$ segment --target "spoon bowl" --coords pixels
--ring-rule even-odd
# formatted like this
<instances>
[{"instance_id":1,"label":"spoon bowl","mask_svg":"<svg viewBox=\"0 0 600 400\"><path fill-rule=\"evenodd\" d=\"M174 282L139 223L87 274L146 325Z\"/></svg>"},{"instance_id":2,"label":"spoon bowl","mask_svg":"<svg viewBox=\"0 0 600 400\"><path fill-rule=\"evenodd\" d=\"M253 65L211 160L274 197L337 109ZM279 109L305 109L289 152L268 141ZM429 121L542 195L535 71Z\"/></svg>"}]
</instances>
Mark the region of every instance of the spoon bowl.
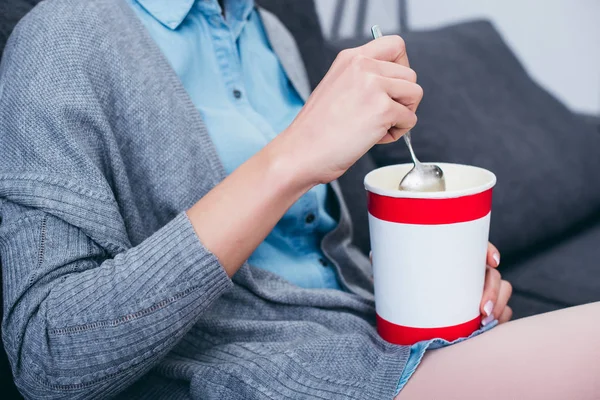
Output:
<instances>
[{"instance_id":1,"label":"spoon bowl","mask_svg":"<svg viewBox=\"0 0 600 400\"><path fill-rule=\"evenodd\" d=\"M432 164L422 164L417 158L412 147L411 140L411 135L409 131L403 136L412 158L414 166L404 177L401 181L398 187L399 190L425 192L430 192L445 191L446 188L444 175L442 170L439 166Z\"/></svg>"},{"instance_id":2,"label":"spoon bowl","mask_svg":"<svg viewBox=\"0 0 600 400\"><path fill-rule=\"evenodd\" d=\"M429 165L420 163L414 166L404 177L401 181L398 188L400 190L426 192L430 192L445 191L445 182L441 168L436 165Z\"/></svg>"}]
</instances>

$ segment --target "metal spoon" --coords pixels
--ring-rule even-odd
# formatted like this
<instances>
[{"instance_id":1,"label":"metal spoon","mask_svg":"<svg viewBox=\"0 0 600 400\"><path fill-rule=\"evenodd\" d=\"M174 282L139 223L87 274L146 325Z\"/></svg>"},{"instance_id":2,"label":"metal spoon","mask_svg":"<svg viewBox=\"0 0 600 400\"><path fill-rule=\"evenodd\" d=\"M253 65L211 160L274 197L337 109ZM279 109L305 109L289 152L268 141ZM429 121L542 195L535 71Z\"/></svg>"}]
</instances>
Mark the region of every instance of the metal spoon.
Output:
<instances>
[{"instance_id":1,"label":"metal spoon","mask_svg":"<svg viewBox=\"0 0 600 400\"><path fill-rule=\"evenodd\" d=\"M401 181L398 188L400 190L426 192L445 191L445 181L442 169L436 165L430 165L422 164L417 158L412 147L411 140L411 135L409 130L403 137L411 155L414 166L404 177ZM377 24L370 29L375 40L383 36L380 28Z\"/></svg>"}]
</instances>

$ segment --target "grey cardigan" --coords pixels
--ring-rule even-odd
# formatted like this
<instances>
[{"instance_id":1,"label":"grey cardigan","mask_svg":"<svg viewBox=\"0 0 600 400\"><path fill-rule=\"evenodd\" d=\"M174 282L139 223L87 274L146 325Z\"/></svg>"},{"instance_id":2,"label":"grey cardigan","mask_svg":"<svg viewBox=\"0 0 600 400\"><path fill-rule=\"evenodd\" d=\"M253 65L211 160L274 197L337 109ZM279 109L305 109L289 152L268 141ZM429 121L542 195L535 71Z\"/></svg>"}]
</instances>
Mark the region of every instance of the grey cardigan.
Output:
<instances>
[{"instance_id":1,"label":"grey cardigan","mask_svg":"<svg viewBox=\"0 0 600 400\"><path fill-rule=\"evenodd\" d=\"M0 68L0 253L4 283L3 339L18 387L28 398L69 399L111 397L136 398L253 399L257 398L391 399L409 354L409 348L385 343L375 332L371 274L368 260L350 244L351 230L349 215L336 182L331 185L337 197L339 226L322 240L323 251L333 260L346 291L301 289L268 272L246 265L230 281L216 258L201 244L184 212L225 177L224 172L200 116L177 77L128 5L121 0L53 0L40 3L14 30ZM272 45L300 93L306 97L309 91L306 75L292 36L272 14L260 11Z\"/></svg>"}]
</instances>

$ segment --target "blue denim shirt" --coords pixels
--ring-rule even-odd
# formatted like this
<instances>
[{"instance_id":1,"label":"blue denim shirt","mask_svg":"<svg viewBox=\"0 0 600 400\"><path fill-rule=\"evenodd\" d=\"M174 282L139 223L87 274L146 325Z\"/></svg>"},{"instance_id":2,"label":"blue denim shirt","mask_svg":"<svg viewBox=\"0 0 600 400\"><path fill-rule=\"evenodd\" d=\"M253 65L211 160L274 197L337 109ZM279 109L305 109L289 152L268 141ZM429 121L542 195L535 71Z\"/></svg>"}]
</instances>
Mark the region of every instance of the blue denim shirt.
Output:
<instances>
[{"instance_id":1,"label":"blue denim shirt","mask_svg":"<svg viewBox=\"0 0 600 400\"><path fill-rule=\"evenodd\" d=\"M179 77L195 105L201 114L227 173L230 173L262 148L289 125L303 106L303 102L290 82L268 42L258 13L250 0L225 0L225 18L217 0L130 0L133 8ZM326 185L319 185L310 190L291 207L249 259L250 264L270 271L301 287L310 288L340 288L334 268L324 255L320 247L322 237L336 226L336 222L326 210L328 193Z\"/></svg>"}]
</instances>

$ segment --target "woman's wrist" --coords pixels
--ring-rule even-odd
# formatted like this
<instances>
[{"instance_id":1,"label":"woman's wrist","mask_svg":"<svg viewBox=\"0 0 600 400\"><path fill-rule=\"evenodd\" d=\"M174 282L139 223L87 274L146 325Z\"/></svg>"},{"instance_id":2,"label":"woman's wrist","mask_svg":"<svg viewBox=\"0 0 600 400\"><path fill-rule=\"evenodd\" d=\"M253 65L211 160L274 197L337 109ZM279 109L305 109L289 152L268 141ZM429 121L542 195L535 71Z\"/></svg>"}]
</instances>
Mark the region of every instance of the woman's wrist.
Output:
<instances>
[{"instance_id":1,"label":"woman's wrist","mask_svg":"<svg viewBox=\"0 0 600 400\"><path fill-rule=\"evenodd\" d=\"M272 182L276 182L280 185L280 189L285 191L300 192L303 194L319 183L319 178L314 173L314 168L310 168L308 155L296 144L294 139L299 136L300 132L291 133L296 127L290 126L266 146L263 150L265 158L268 160L268 170Z\"/></svg>"}]
</instances>

